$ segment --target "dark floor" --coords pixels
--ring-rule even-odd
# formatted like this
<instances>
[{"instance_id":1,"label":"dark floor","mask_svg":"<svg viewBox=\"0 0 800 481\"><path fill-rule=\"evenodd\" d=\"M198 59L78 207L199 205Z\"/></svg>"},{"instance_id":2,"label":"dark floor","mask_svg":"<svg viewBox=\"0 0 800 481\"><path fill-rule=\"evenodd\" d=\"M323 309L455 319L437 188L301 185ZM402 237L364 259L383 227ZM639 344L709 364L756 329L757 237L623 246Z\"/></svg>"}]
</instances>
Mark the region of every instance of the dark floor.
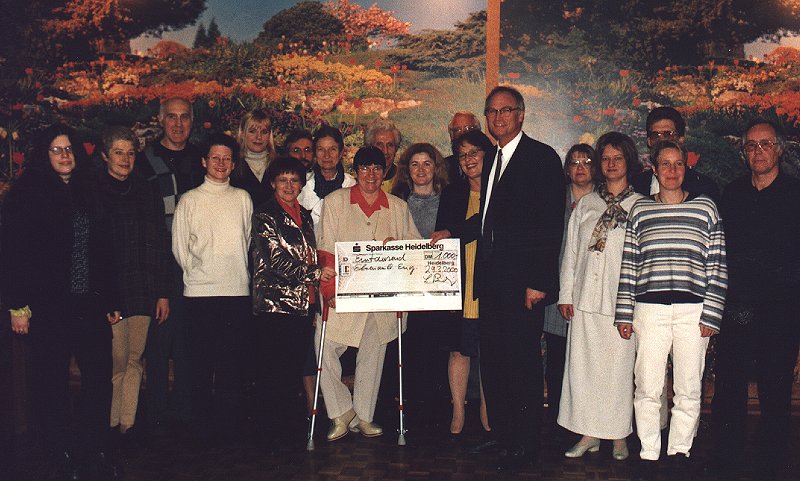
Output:
<instances>
[{"instance_id":1,"label":"dark floor","mask_svg":"<svg viewBox=\"0 0 800 481\"><path fill-rule=\"evenodd\" d=\"M636 471L638 446L634 435L628 439L632 458L623 462L613 461L610 443L604 444L600 452L572 460L563 457L563 451L578 439L552 424L546 426L541 462L515 474L499 473L494 470L497 454L468 454L467 450L482 441L476 409L472 407L468 414L468 425L461 439L453 440L448 434L448 425L431 428L416 428L413 407L408 405L406 446L398 446L398 423L396 406L379 403L376 419L386 430L382 437L368 439L353 433L331 444L324 439L329 421L323 417L318 420L313 452L308 452L301 434L295 446L286 446L281 454L272 454L243 437L221 446L200 447L195 439L181 435L150 437L123 449L119 454L128 481L260 480L333 481L400 480L477 480L488 481L513 480L630 480ZM703 464L708 454L710 438L706 423L702 422L691 457L699 481L717 479L702 475ZM0 479L43 480L52 478L45 467L34 462L29 464L11 479L0 474ZM800 480L800 460L795 459L785 480ZM800 416L792 419L795 446L800 446ZM668 463L664 461L659 468L659 481L670 480ZM741 476L729 481L750 479L752 473L746 468ZM750 415L749 426L752 431L758 418Z\"/></svg>"}]
</instances>

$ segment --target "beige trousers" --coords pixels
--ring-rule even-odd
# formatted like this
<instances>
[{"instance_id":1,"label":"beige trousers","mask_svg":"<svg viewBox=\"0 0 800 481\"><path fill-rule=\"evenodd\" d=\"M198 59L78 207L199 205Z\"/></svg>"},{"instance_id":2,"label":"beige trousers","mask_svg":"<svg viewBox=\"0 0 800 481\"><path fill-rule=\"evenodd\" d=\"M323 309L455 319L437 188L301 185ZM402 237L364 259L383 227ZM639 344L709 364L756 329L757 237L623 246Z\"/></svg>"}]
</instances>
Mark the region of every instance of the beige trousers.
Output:
<instances>
[{"instance_id":1,"label":"beige trousers","mask_svg":"<svg viewBox=\"0 0 800 481\"><path fill-rule=\"evenodd\" d=\"M348 346L326 339L322 355L322 370L320 380L320 386L329 418L332 419L342 415L352 408L360 420L371 422L373 418L379 389L387 344L379 342L377 323L373 314L370 314L366 322L356 359L354 391L352 397L346 385L341 382L342 367L339 358L347 350ZM322 323L318 320L315 344L318 353Z\"/></svg>"},{"instance_id":2,"label":"beige trousers","mask_svg":"<svg viewBox=\"0 0 800 481\"><path fill-rule=\"evenodd\" d=\"M142 358L151 317L147 316L131 316L112 326L112 351L113 365L112 384L113 388L110 421L111 428L120 425L129 427L134 425L142 376Z\"/></svg>"}]
</instances>

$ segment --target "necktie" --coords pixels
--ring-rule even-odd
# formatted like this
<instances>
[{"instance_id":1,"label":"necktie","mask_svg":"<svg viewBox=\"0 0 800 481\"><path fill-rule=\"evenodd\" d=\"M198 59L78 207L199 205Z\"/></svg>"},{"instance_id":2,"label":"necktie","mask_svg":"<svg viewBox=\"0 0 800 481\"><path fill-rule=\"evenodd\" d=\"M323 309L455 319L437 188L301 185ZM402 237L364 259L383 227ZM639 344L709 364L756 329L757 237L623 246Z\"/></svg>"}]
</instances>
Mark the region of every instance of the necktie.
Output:
<instances>
[{"instance_id":1,"label":"necktie","mask_svg":"<svg viewBox=\"0 0 800 481\"><path fill-rule=\"evenodd\" d=\"M496 166L494 174L492 186L495 187L498 182L499 181L501 172L503 159L502 158L502 150L498 148L497 161Z\"/></svg>"}]
</instances>

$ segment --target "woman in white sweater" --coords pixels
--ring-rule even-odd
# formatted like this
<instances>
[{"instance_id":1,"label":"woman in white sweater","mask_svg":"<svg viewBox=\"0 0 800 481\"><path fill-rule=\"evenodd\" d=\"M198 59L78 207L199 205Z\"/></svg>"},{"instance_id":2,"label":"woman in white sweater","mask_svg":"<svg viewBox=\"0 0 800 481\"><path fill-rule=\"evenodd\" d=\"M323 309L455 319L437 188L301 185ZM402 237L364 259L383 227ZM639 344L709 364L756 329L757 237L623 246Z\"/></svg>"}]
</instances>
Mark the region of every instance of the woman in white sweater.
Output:
<instances>
[{"instance_id":1,"label":"woman in white sweater","mask_svg":"<svg viewBox=\"0 0 800 481\"><path fill-rule=\"evenodd\" d=\"M244 323L250 314L248 260L248 247L250 239L252 203L247 191L230 186L229 180L238 152L238 146L233 138L220 134L211 137L202 162L206 172L204 183L182 195L176 209L172 232L173 239L172 250L183 271L184 295L190 316L190 345L192 372L192 419L198 435L210 440L219 435L234 435L237 429L235 413L241 412L239 405L241 388L239 355L243 350Z\"/></svg>"},{"instance_id":2,"label":"woman in white sweater","mask_svg":"<svg viewBox=\"0 0 800 481\"><path fill-rule=\"evenodd\" d=\"M616 131L599 137L596 149L600 167L594 171L600 175L598 190L583 197L577 204L569 220L560 275L560 292L558 307L563 317L569 321L566 361L558 419L558 424L584 437L564 454L567 458L581 457L586 451L593 452L599 451L600 439L614 439L613 458L623 460L629 456L625 438L632 432L634 346L620 338L614 326L615 307L627 217L632 205L643 196L634 192L629 182L632 175L641 170L635 145L629 137Z\"/></svg>"}]
</instances>

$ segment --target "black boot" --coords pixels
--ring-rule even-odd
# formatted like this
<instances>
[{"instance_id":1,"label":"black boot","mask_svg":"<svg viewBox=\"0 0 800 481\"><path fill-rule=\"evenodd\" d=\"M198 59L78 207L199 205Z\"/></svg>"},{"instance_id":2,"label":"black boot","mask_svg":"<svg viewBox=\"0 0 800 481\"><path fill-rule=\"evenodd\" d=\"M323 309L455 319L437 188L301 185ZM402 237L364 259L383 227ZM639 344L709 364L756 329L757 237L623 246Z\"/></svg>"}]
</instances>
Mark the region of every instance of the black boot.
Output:
<instances>
[{"instance_id":1,"label":"black boot","mask_svg":"<svg viewBox=\"0 0 800 481\"><path fill-rule=\"evenodd\" d=\"M77 481L81 479L78 465L72 455L69 451L64 451L58 455L58 478L67 481Z\"/></svg>"}]
</instances>

